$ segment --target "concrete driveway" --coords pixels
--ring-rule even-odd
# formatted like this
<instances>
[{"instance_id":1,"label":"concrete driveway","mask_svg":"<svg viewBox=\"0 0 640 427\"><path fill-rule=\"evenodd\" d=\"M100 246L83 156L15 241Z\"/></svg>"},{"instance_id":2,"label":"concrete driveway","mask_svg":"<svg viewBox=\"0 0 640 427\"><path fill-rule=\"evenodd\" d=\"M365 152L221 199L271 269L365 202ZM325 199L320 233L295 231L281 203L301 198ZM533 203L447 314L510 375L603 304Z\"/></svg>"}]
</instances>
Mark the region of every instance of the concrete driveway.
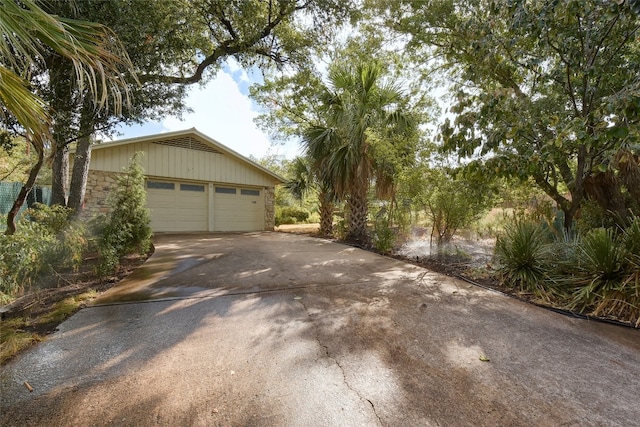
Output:
<instances>
[{"instance_id":1,"label":"concrete driveway","mask_svg":"<svg viewBox=\"0 0 640 427\"><path fill-rule=\"evenodd\" d=\"M1 425L95 425L310 426L640 426L640 331L566 317L401 262L328 241L281 233L249 233L170 236L157 237L155 255L130 277L62 324L55 334L1 369L2 401ZM35 389L31 394L22 384L25 380Z\"/></svg>"}]
</instances>

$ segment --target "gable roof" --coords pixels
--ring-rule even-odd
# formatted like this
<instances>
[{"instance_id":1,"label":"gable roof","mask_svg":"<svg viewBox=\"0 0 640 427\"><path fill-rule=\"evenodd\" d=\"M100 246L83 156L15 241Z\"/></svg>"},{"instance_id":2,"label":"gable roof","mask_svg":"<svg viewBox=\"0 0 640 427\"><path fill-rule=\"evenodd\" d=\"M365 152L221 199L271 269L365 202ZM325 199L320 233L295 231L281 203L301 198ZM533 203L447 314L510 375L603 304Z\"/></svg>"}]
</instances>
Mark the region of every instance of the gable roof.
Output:
<instances>
[{"instance_id":1,"label":"gable roof","mask_svg":"<svg viewBox=\"0 0 640 427\"><path fill-rule=\"evenodd\" d=\"M104 149L124 145L143 142L152 142L156 144L165 145L212 153L225 154L238 159L263 172L270 176L280 183L284 183L285 179L264 167L217 141L200 132L195 128L178 131L150 135L100 143L92 145L92 151Z\"/></svg>"}]
</instances>

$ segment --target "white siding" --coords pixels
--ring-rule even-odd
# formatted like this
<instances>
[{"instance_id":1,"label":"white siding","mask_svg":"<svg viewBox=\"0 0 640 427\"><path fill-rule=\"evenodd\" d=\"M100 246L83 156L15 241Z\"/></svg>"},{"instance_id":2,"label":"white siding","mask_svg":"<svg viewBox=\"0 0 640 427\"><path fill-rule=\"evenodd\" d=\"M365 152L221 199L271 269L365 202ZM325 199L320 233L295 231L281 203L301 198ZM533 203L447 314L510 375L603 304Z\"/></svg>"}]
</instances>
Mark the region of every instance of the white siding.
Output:
<instances>
[{"instance_id":1,"label":"white siding","mask_svg":"<svg viewBox=\"0 0 640 427\"><path fill-rule=\"evenodd\" d=\"M194 130L193 132L179 132L168 135L164 134L95 146L92 153L90 171L122 172L136 152L143 151L142 164L148 182L166 183L165 189L159 184L147 186L147 204L151 211L151 226L154 231L167 232L202 231L252 231L265 230L265 211L272 212L265 208L265 188L272 188L281 182L279 178L225 147ZM216 186L236 189L234 194L215 193ZM180 188L183 184L191 187Z\"/></svg>"},{"instance_id":2,"label":"white siding","mask_svg":"<svg viewBox=\"0 0 640 427\"><path fill-rule=\"evenodd\" d=\"M92 152L91 169L96 170L115 172L120 172L124 169L135 152L140 151L146 152L142 162L146 175L150 176L223 183L252 186L271 187L277 183L274 178L248 163L228 154L206 152L145 142L142 142L97 149Z\"/></svg>"}]
</instances>

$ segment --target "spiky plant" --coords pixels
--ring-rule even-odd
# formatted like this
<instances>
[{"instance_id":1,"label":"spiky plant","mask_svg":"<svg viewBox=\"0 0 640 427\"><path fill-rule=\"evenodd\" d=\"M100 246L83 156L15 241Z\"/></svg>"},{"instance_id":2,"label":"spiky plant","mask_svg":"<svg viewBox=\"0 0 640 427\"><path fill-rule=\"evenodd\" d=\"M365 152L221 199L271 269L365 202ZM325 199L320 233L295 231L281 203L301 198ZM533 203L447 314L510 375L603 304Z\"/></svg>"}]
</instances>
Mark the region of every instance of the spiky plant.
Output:
<instances>
[{"instance_id":1,"label":"spiky plant","mask_svg":"<svg viewBox=\"0 0 640 427\"><path fill-rule=\"evenodd\" d=\"M636 327L640 327L640 217L635 217L630 226L625 229L623 236L623 245L625 249L625 275L623 281L623 290L625 297L625 307L628 314L627 318L634 322Z\"/></svg>"},{"instance_id":2,"label":"spiky plant","mask_svg":"<svg viewBox=\"0 0 640 427\"><path fill-rule=\"evenodd\" d=\"M550 259L550 249L551 238L549 234L542 226L526 221L516 221L506 227L505 234L497 239L495 250L495 258L499 266L497 271L502 284L519 288L522 292L529 292L545 300L550 300L554 293L554 285L550 279L551 266Z\"/></svg>"},{"instance_id":3,"label":"spiky plant","mask_svg":"<svg viewBox=\"0 0 640 427\"><path fill-rule=\"evenodd\" d=\"M624 263L626 251L612 229L598 228L590 231L580 242L578 246L578 263L575 270L576 274L574 281L576 287L571 305L571 309L577 309L581 312L593 307L593 315L611 314L619 308L618 302L624 300L622 283L624 275Z\"/></svg>"}]
</instances>

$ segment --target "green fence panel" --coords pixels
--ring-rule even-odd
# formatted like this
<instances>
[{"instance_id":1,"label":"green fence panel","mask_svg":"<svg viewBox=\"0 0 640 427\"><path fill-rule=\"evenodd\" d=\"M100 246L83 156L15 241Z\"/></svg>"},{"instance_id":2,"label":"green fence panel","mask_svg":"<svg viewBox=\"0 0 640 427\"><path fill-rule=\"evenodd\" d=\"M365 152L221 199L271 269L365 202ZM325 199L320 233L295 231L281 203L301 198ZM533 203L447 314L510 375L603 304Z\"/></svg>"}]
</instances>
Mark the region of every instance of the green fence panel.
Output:
<instances>
[{"instance_id":1,"label":"green fence panel","mask_svg":"<svg viewBox=\"0 0 640 427\"><path fill-rule=\"evenodd\" d=\"M23 184L15 182L0 182L0 215L6 215L12 207L15 200L16 199Z\"/></svg>"},{"instance_id":2,"label":"green fence panel","mask_svg":"<svg viewBox=\"0 0 640 427\"><path fill-rule=\"evenodd\" d=\"M16 182L0 182L0 216L6 216L12 207L24 183ZM51 189L46 187L35 186L28 195L26 200L19 213L18 218L21 213L29 207L36 203L42 203L47 205L51 205ZM6 227L5 221L0 221L0 230L4 230Z\"/></svg>"}]
</instances>

